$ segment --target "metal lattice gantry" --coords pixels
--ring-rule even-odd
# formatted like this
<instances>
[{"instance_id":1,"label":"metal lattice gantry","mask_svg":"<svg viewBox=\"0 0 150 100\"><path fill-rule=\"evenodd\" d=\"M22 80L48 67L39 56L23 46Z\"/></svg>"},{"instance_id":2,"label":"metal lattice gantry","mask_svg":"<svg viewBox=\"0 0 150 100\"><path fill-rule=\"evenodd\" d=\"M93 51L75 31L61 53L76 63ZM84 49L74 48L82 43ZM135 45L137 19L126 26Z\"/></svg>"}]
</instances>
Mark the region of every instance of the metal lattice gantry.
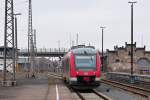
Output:
<instances>
[{"instance_id":1,"label":"metal lattice gantry","mask_svg":"<svg viewBox=\"0 0 150 100\"><path fill-rule=\"evenodd\" d=\"M15 80L15 51L14 44L15 46L14 35L14 22L13 9L14 11L13 4L13 0L5 0L5 24L4 28L5 26L4 31L4 70L3 74L4 72L3 80L4 82L7 81L7 67L13 67L13 73L12 80ZM8 61L6 60L11 59Z\"/></svg>"},{"instance_id":2,"label":"metal lattice gantry","mask_svg":"<svg viewBox=\"0 0 150 100\"><path fill-rule=\"evenodd\" d=\"M34 72L34 66L35 68L34 64L35 59L34 61L35 58L34 47L33 33L32 22L32 2L33 1L29 0L29 9L28 22L28 55L29 53L28 57L29 67L30 65L29 70L29 72L33 74Z\"/></svg>"}]
</instances>

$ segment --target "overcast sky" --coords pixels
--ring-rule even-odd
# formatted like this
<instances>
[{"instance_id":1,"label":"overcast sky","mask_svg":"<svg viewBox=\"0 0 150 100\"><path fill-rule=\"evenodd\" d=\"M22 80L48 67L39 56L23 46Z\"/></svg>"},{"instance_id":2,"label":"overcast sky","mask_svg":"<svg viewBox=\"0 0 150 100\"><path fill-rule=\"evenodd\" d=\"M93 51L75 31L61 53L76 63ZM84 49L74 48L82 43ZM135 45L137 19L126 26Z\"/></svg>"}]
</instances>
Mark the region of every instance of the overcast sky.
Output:
<instances>
[{"instance_id":1,"label":"overcast sky","mask_svg":"<svg viewBox=\"0 0 150 100\"><path fill-rule=\"evenodd\" d=\"M128 3L129 0L32 0L33 10L33 28L37 30L37 48L58 48L58 41L60 41L60 47L68 48L70 45L70 37L72 41L76 41L76 34L79 33L79 44L90 44L95 46L101 49L101 31L100 26L107 26L104 30L104 49L113 49L114 45L124 46L126 42L130 43L130 19L131 13L130 11L131 7ZM150 0L137 0L138 3L134 5L134 41L136 41L138 47L142 47L141 46L146 44L147 50L150 50L150 15L149 11L150 7ZM28 0L14 0L15 12L20 12L23 14L20 16L18 16L18 32L19 48L27 48L27 38L28 4ZM4 31L3 33L4 27L4 0L0 0L0 45L3 45Z\"/></svg>"}]
</instances>

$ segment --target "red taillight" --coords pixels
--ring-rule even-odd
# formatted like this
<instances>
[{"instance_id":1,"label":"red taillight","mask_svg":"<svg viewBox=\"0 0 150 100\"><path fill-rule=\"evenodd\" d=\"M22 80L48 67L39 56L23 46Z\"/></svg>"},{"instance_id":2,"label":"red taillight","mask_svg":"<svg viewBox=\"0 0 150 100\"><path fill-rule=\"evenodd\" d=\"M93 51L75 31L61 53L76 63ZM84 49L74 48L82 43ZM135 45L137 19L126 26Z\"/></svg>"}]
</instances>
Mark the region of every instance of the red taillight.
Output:
<instances>
[{"instance_id":1,"label":"red taillight","mask_svg":"<svg viewBox=\"0 0 150 100\"><path fill-rule=\"evenodd\" d=\"M75 69L75 65L74 56L73 52L71 52L70 59L70 75L71 77L75 77L76 76Z\"/></svg>"}]
</instances>

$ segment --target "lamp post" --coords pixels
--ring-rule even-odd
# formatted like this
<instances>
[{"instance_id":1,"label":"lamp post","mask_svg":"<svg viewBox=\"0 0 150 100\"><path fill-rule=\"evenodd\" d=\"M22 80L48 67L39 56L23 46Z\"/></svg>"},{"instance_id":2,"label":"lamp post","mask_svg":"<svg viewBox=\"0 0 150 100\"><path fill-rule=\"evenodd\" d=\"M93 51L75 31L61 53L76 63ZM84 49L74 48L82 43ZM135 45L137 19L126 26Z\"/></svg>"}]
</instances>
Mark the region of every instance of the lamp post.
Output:
<instances>
[{"instance_id":1,"label":"lamp post","mask_svg":"<svg viewBox=\"0 0 150 100\"><path fill-rule=\"evenodd\" d=\"M130 82L133 83L134 83L133 69L133 4L138 3L136 2L129 2L127 3L131 4L131 73Z\"/></svg>"},{"instance_id":2,"label":"lamp post","mask_svg":"<svg viewBox=\"0 0 150 100\"><path fill-rule=\"evenodd\" d=\"M104 65L103 52L103 32L105 27L101 26L100 28L102 29L102 59L101 64L102 62L101 66L102 64L101 68L103 69L100 70L104 71Z\"/></svg>"},{"instance_id":3,"label":"lamp post","mask_svg":"<svg viewBox=\"0 0 150 100\"><path fill-rule=\"evenodd\" d=\"M16 72L18 68L18 37L17 33L18 35L17 30L18 32L17 27L17 16L22 14L20 13L16 13L12 15L14 15L15 26L14 24L15 28L15 41L14 39L15 43L15 60ZM13 69L14 71L15 74L15 68ZM14 77L15 79L15 75L14 73Z\"/></svg>"}]
</instances>

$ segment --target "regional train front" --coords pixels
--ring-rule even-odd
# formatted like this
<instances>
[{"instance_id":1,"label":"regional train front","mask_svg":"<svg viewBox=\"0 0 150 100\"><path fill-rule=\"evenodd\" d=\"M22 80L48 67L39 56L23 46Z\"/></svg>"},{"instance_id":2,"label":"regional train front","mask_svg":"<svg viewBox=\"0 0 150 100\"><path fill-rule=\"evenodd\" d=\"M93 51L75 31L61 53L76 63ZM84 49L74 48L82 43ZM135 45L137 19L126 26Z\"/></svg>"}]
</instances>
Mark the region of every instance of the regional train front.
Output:
<instances>
[{"instance_id":1,"label":"regional train front","mask_svg":"<svg viewBox=\"0 0 150 100\"><path fill-rule=\"evenodd\" d=\"M78 88L78 87L81 88L94 88L100 85L100 77L101 75L100 70L100 66L101 64L99 52L93 47L87 46L82 46L84 47L79 47L73 48L70 52L70 60L69 58L70 62L69 71L68 75L69 73L68 81L70 85L75 87Z\"/></svg>"}]
</instances>

